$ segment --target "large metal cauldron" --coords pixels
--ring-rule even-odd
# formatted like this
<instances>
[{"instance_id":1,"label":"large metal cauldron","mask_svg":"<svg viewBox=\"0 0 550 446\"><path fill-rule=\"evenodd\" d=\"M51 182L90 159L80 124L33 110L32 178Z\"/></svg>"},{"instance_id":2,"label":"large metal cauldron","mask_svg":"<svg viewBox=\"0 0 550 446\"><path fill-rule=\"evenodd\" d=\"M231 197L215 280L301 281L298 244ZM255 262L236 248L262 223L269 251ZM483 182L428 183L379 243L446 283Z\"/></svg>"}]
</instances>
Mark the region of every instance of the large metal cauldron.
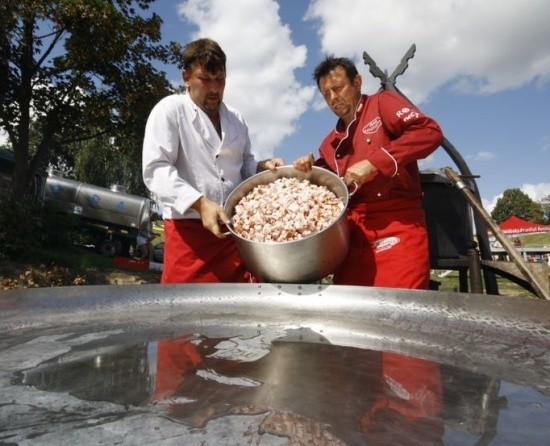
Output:
<instances>
[{"instance_id":1,"label":"large metal cauldron","mask_svg":"<svg viewBox=\"0 0 550 446\"><path fill-rule=\"evenodd\" d=\"M241 199L249 193L255 186L269 184L282 177L293 177L326 187L343 200L344 210L332 225L319 232L299 240L287 242L260 242L248 240L240 236L230 227L230 231L234 234L241 256L250 271L263 282L296 283L312 283L332 273L343 260L347 253L349 241L349 232L345 209L348 203L349 195L346 185L338 176L325 169L315 167L308 173L301 172L290 166L279 167L276 173L267 170L253 176L242 183L230 194L225 205L225 213L231 218L235 213L234 209Z\"/></svg>"},{"instance_id":2,"label":"large metal cauldron","mask_svg":"<svg viewBox=\"0 0 550 446\"><path fill-rule=\"evenodd\" d=\"M550 303L528 298L352 286L260 283L254 284L109 285L7 290L0 291L0 444L39 445L160 444L165 445L247 445L276 446L299 444L364 446L385 444L458 445L544 445L550 436Z\"/></svg>"}]
</instances>

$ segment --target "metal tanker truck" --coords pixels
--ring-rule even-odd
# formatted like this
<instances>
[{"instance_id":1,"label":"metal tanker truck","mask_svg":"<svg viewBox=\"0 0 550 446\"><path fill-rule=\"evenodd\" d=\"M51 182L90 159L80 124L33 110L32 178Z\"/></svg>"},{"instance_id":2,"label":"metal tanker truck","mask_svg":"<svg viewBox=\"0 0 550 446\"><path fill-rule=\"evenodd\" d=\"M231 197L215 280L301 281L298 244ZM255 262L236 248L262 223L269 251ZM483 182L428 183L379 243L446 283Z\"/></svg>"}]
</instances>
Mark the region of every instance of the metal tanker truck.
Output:
<instances>
[{"instance_id":1,"label":"metal tanker truck","mask_svg":"<svg viewBox=\"0 0 550 446\"><path fill-rule=\"evenodd\" d=\"M101 254L111 256L116 254L123 255L128 255L137 235L140 224L150 211L158 211L156 203L151 199L126 193L124 188L120 186L113 186L109 189L66 178L59 172L50 170L46 180L45 199L57 203L62 210L79 216L84 230L93 236L94 244L96 248Z\"/></svg>"}]
</instances>

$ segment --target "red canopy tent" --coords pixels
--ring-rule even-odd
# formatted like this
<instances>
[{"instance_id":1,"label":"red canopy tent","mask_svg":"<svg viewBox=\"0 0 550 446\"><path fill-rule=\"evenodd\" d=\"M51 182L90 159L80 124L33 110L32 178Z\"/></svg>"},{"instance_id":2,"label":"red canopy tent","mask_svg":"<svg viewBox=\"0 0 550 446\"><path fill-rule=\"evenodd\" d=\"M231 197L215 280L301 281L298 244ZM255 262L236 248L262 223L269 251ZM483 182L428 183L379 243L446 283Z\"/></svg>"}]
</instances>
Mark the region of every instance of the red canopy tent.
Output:
<instances>
[{"instance_id":1,"label":"red canopy tent","mask_svg":"<svg viewBox=\"0 0 550 446\"><path fill-rule=\"evenodd\" d=\"M514 215L510 216L510 217L499 224L500 229L507 235L515 235L532 234L545 233L550 232L550 225L539 224L524 220Z\"/></svg>"}]
</instances>

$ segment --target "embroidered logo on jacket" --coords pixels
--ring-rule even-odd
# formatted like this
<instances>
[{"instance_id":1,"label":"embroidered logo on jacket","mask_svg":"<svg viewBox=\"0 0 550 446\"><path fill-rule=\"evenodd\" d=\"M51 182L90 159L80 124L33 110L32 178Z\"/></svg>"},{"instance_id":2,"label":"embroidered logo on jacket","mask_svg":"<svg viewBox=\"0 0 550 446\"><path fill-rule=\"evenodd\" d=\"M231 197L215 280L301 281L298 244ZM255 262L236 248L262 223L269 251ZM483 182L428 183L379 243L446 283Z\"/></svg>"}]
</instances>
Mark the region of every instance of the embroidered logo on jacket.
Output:
<instances>
[{"instance_id":1,"label":"embroidered logo on jacket","mask_svg":"<svg viewBox=\"0 0 550 446\"><path fill-rule=\"evenodd\" d=\"M379 129L382 124L381 118L380 117L376 117L368 123L363 127L362 132L365 134L370 134L374 133Z\"/></svg>"},{"instance_id":2,"label":"embroidered logo on jacket","mask_svg":"<svg viewBox=\"0 0 550 446\"><path fill-rule=\"evenodd\" d=\"M400 110L396 112L396 116L401 119L402 117L404 122L406 122L410 120L411 119L420 117L419 113L407 107L405 107Z\"/></svg>"},{"instance_id":3,"label":"embroidered logo on jacket","mask_svg":"<svg viewBox=\"0 0 550 446\"><path fill-rule=\"evenodd\" d=\"M396 112L396 116L399 118L400 118L407 114L411 111L411 109L407 107L405 107Z\"/></svg>"},{"instance_id":4,"label":"embroidered logo on jacket","mask_svg":"<svg viewBox=\"0 0 550 446\"><path fill-rule=\"evenodd\" d=\"M374 241L373 244L376 253L377 253L390 249L394 246L398 244L400 242L400 238L398 237L385 237L387 238L382 238Z\"/></svg>"}]
</instances>

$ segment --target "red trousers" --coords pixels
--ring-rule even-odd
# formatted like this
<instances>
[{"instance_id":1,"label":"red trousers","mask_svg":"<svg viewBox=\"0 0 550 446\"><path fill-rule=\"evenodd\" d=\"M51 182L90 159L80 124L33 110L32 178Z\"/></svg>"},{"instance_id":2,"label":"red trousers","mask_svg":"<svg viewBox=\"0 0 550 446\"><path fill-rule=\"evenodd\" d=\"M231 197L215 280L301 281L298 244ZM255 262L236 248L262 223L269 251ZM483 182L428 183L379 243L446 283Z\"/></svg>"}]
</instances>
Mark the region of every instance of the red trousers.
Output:
<instances>
[{"instance_id":1,"label":"red trousers","mask_svg":"<svg viewBox=\"0 0 550 446\"><path fill-rule=\"evenodd\" d=\"M177 339L167 340L159 340L157 344L157 356L154 399L159 400L174 395L179 385L184 381L186 373L196 368L203 360L195 345L189 341L189 337L185 336Z\"/></svg>"},{"instance_id":2,"label":"red trousers","mask_svg":"<svg viewBox=\"0 0 550 446\"><path fill-rule=\"evenodd\" d=\"M348 254L342 263L334 273L333 283L339 284L414 289L429 289L430 270L428 238L424 213L421 208L378 212L370 212L359 206L348 210L348 219L350 227L350 245Z\"/></svg>"},{"instance_id":3,"label":"red trousers","mask_svg":"<svg viewBox=\"0 0 550 446\"><path fill-rule=\"evenodd\" d=\"M220 239L203 227L201 221L188 219L166 219L164 223L164 256L161 283L182 283L249 282L253 281L251 274L247 271L240 258L237 247L232 237Z\"/></svg>"},{"instance_id":4,"label":"red trousers","mask_svg":"<svg viewBox=\"0 0 550 446\"><path fill-rule=\"evenodd\" d=\"M360 423L372 444L383 445L405 444L415 445L442 445L444 426L441 416L441 411L443 403L443 396L440 368L438 364L424 359L404 356L396 353L382 352L382 378L379 391L373 405L362 418Z\"/></svg>"}]
</instances>

